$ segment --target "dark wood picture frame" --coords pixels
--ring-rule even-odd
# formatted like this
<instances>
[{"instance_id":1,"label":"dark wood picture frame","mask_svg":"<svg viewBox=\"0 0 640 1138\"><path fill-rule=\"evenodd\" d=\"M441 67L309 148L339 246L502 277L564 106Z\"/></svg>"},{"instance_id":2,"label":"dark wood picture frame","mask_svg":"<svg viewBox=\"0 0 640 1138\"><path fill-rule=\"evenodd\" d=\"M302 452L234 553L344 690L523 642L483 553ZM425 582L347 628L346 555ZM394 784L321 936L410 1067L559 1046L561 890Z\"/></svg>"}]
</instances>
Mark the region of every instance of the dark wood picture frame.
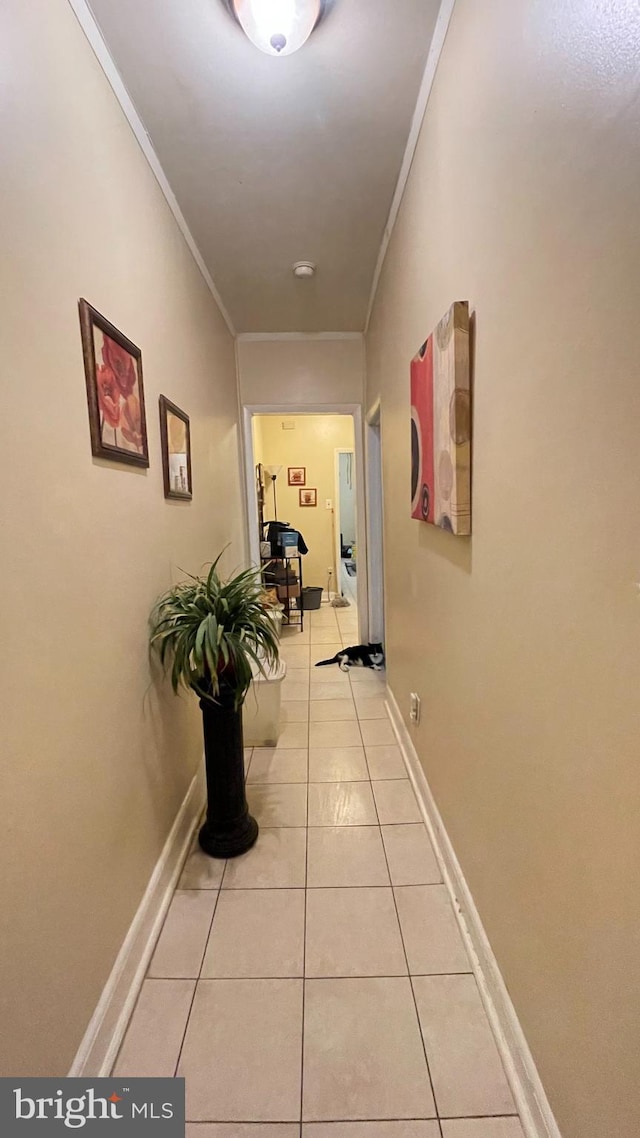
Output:
<instances>
[{"instance_id":1,"label":"dark wood picture frame","mask_svg":"<svg viewBox=\"0 0 640 1138\"><path fill-rule=\"evenodd\" d=\"M190 430L190 421L188 415L165 396L160 394L159 401L161 443L165 498L184 500L192 500L192 476ZM170 458L170 453L183 453L181 452L170 452L170 445L168 419L169 413L185 423L186 459L186 489L179 489L172 485L172 476Z\"/></svg>"},{"instance_id":2,"label":"dark wood picture frame","mask_svg":"<svg viewBox=\"0 0 640 1138\"><path fill-rule=\"evenodd\" d=\"M305 508L317 507L317 488L301 488L299 491L299 506ZM304 501L303 498L308 495L313 496L312 500Z\"/></svg>"},{"instance_id":3,"label":"dark wood picture frame","mask_svg":"<svg viewBox=\"0 0 640 1138\"><path fill-rule=\"evenodd\" d=\"M306 467L288 467L288 486L300 486L304 487L306 484ZM301 477L296 477L296 472L301 472Z\"/></svg>"},{"instance_id":4,"label":"dark wood picture frame","mask_svg":"<svg viewBox=\"0 0 640 1138\"><path fill-rule=\"evenodd\" d=\"M96 457L141 467L149 467L149 457L141 357L141 350L82 297L78 302L90 427L92 454ZM94 329L97 329L112 342L110 352L105 345L102 350L102 362L97 361ZM110 443L105 437L105 431L113 431L114 442ZM132 365L127 364L127 357L132 357ZM123 444L118 444L118 430Z\"/></svg>"}]
</instances>

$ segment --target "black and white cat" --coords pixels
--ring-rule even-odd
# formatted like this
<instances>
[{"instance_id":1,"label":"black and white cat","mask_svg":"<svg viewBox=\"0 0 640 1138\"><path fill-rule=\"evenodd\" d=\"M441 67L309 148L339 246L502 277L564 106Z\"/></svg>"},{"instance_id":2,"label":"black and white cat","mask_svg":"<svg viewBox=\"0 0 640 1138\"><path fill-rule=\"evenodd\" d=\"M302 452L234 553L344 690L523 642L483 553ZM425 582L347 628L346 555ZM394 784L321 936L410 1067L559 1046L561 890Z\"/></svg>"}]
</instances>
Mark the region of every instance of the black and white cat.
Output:
<instances>
[{"instance_id":1,"label":"black and white cat","mask_svg":"<svg viewBox=\"0 0 640 1138\"><path fill-rule=\"evenodd\" d=\"M359 645L342 649L333 658L317 662L316 666L325 666L338 663L341 670L347 671L353 666L369 667L375 670L381 670L384 664L384 658L383 647L381 643L371 643L367 645Z\"/></svg>"}]
</instances>

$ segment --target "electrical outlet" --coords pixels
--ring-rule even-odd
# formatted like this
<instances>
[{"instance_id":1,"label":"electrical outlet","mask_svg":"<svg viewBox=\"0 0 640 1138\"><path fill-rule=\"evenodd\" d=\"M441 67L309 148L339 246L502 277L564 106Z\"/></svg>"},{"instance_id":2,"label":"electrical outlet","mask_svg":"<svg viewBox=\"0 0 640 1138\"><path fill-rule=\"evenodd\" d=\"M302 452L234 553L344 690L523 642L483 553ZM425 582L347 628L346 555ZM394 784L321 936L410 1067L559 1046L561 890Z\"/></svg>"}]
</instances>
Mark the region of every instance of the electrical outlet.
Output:
<instances>
[{"instance_id":1,"label":"electrical outlet","mask_svg":"<svg viewBox=\"0 0 640 1138\"><path fill-rule=\"evenodd\" d=\"M418 694L413 691L410 695L410 710L409 715L410 721L417 725L420 721L421 709L421 700Z\"/></svg>"}]
</instances>

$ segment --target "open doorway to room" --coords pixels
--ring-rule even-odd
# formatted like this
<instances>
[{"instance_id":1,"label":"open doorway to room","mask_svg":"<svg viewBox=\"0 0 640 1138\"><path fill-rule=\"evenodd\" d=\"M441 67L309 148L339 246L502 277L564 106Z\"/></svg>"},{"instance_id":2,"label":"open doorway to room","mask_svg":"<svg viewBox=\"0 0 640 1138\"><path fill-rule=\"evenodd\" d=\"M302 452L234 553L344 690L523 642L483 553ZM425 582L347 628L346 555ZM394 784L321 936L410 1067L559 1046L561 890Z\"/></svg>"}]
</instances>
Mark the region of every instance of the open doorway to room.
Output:
<instances>
[{"instance_id":1,"label":"open doorway to room","mask_svg":"<svg viewBox=\"0 0 640 1138\"><path fill-rule=\"evenodd\" d=\"M351 576L344 568L345 561L355 561L359 550L367 549L364 525L364 480L360 409L355 407L306 411L261 407L245 407L245 443L250 551L253 561L273 561L270 570L280 578L273 581L284 608L284 621L292 633L319 624L310 618L315 605L335 614L344 646L359 643L367 637L368 615L365 574ZM293 556L287 556L286 542L292 542Z\"/></svg>"},{"instance_id":2,"label":"open doorway to room","mask_svg":"<svg viewBox=\"0 0 640 1138\"><path fill-rule=\"evenodd\" d=\"M336 557L337 573L336 588L344 598L357 606L357 514L355 468L355 453L353 449L337 448L335 454L335 490L336 512Z\"/></svg>"}]
</instances>

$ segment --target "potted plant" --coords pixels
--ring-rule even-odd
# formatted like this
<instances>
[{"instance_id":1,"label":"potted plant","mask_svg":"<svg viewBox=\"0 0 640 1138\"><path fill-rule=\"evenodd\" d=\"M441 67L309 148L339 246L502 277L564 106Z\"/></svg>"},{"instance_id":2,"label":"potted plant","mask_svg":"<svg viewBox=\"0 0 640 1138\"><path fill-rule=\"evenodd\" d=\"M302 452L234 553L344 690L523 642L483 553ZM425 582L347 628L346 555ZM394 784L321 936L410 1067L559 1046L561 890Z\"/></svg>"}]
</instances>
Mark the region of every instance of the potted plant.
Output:
<instances>
[{"instance_id":1,"label":"potted plant","mask_svg":"<svg viewBox=\"0 0 640 1138\"><path fill-rule=\"evenodd\" d=\"M199 696L203 719L208 806L206 820L199 833L200 847L212 857L233 857L250 848L257 841L258 825L248 810L245 789L242 714L242 705L252 678L252 664L264 673L266 666L277 663L279 648L277 629L264 598L261 569L249 568L224 581L217 572L220 554L205 577L192 577L168 590L156 603L150 618L150 641L166 670L169 666L173 690L177 693L180 687L191 689Z\"/></svg>"}]
</instances>

